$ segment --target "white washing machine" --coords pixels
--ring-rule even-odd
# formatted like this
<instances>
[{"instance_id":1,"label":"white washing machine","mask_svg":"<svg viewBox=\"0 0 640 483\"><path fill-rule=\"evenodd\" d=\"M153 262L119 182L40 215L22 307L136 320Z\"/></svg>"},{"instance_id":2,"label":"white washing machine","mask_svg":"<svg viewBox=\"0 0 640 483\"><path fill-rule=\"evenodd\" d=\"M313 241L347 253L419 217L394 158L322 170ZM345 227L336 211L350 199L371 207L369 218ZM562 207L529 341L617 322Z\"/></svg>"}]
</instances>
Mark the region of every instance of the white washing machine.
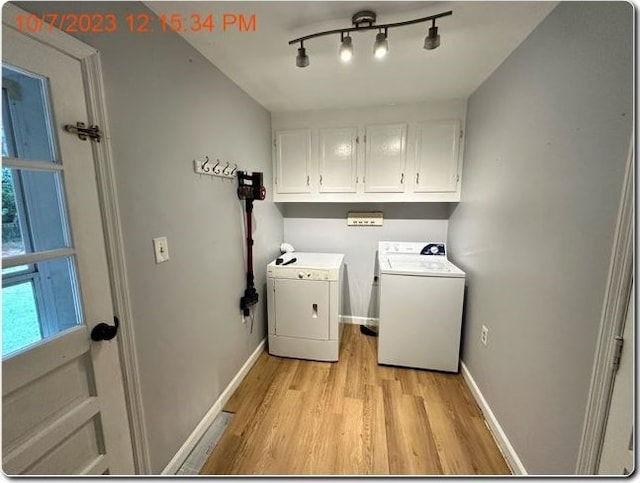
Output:
<instances>
[{"instance_id":1,"label":"white washing machine","mask_svg":"<svg viewBox=\"0 0 640 483\"><path fill-rule=\"evenodd\" d=\"M452 372L458 372L461 324L465 279L465 273L447 260L445 243L379 242L378 255L380 280L379 295L379 319L378 362L383 364Z\"/></svg>"},{"instance_id":2,"label":"white washing machine","mask_svg":"<svg viewBox=\"0 0 640 483\"><path fill-rule=\"evenodd\" d=\"M339 322L343 273L344 254L292 252L283 256L284 263L278 265L275 260L267 265L268 342L269 354L280 356L323 361L338 361L340 337Z\"/></svg>"}]
</instances>

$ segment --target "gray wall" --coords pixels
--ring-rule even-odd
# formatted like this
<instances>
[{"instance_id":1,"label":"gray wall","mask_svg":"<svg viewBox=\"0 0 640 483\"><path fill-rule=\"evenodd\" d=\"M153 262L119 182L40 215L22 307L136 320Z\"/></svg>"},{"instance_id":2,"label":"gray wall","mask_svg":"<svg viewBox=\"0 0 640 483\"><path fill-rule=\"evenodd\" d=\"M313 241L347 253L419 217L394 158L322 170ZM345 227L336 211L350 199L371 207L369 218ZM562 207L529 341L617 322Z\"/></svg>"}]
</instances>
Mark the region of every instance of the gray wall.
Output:
<instances>
[{"instance_id":1,"label":"gray wall","mask_svg":"<svg viewBox=\"0 0 640 483\"><path fill-rule=\"evenodd\" d=\"M345 304L341 315L361 317L378 317L377 284L373 284L376 266L378 241L446 241L447 229L448 205L443 203L370 203L349 204L331 203L284 203L284 240L294 246L297 251L337 252L345 254L346 277L344 291ZM348 211L382 211L384 215L383 227L349 227L346 220Z\"/></svg>"},{"instance_id":2,"label":"gray wall","mask_svg":"<svg viewBox=\"0 0 640 483\"><path fill-rule=\"evenodd\" d=\"M244 247L241 204L237 198L235 181L195 175L192 161L206 156L237 162L242 169L264 171L266 187L271 185L270 114L214 67L180 37L171 33L129 33L122 27L115 33L78 35L83 41L101 50L108 111L134 319L128 322L135 330L143 402L153 473L161 472L265 335L264 270L256 270L260 298L252 334L249 323L243 326L238 304L244 289ZM277 206L268 200L255 205L255 267L262 267L277 255L282 238L282 218ZM33 11L103 12L116 14L122 23L127 13L150 12L142 3L127 2L91 3L84 2L62 3L26 3L20 6ZM167 235L171 260L159 265L154 264L152 238Z\"/></svg>"},{"instance_id":3,"label":"gray wall","mask_svg":"<svg viewBox=\"0 0 640 483\"><path fill-rule=\"evenodd\" d=\"M449 242L454 261L469 274L462 357L528 471L533 474L571 474L575 471L602 309L633 115L632 92L633 5L621 2L566 2L559 5L469 99L465 164L461 203L454 209L449 221ZM488 347L480 345L480 325L489 327Z\"/></svg>"}]
</instances>

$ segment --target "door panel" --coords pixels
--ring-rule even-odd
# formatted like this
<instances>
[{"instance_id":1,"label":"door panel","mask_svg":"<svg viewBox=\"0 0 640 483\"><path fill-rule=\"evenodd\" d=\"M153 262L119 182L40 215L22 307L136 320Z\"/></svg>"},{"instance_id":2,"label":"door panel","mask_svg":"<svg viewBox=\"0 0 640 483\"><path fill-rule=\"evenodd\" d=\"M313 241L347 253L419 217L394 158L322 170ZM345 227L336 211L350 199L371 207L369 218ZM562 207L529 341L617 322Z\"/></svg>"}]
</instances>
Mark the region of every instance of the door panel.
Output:
<instances>
[{"instance_id":1,"label":"door panel","mask_svg":"<svg viewBox=\"0 0 640 483\"><path fill-rule=\"evenodd\" d=\"M460 132L460 121L432 121L420 123L418 127L416 175L414 192L453 192L457 191L458 175L458 155Z\"/></svg>"},{"instance_id":2,"label":"door panel","mask_svg":"<svg viewBox=\"0 0 640 483\"><path fill-rule=\"evenodd\" d=\"M311 193L310 174L311 140L311 131L307 129L299 129L301 130L282 131L276 132L276 187L278 193Z\"/></svg>"},{"instance_id":3,"label":"door panel","mask_svg":"<svg viewBox=\"0 0 640 483\"><path fill-rule=\"evenodd\" d=\"M108 342L92 342L89 333L97 323L112 321L113 311L91 143L65 132L62 126L88 120L81 61L3 25L3 122L2 126L3 192L13 203L15 227L8 240L3 239L3 381L3 469L8 474L133 474L133 460L116 338ZM15 340L23 331L30 334L26 340ZM13 340L13 345L5 347L4 339Z\"/></svg>"},{"instance_id":4,"label":"door panel","mask_svg":"<svg viewBox=\"0 0 640 483\"><path fill-rule=\"evenodd\" d=\"M356 145L357 129L352 127L346 128L328 128L319 130L319 165L320 170L319 191L325 193L356 193L356 156L357 152Z\"/></svg>"},{"instance_id":5,"label":"door panel","mask_svg":"<svg viewBox=\"0 0 640 483\"><path fill-rule=\"evenodd\" d=\"M275 302L276 322L275 333L279 336L325 340L329 339L329 283L322 281L275 279Z\"/></svg>"},{"instance_id":6,"label":"door panel","mask_svg":"<svg viewBox=\"0 0 640 483\"><path fill-rule=\"evenodd\" d=\"M405 174L406 144L407 124L392 125L367 126L365 140L366 144L365 157L365 192L405 192Z\"/></svg>"}]
</instances>

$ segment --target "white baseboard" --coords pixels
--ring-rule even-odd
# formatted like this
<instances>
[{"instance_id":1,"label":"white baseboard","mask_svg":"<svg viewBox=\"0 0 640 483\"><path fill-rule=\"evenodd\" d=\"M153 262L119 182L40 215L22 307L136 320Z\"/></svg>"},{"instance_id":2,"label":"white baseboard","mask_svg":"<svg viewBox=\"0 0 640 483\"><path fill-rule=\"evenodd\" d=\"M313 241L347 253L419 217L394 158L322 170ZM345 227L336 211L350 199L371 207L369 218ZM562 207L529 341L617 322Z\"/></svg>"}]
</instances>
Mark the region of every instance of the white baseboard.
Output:
<instances>
[{"instance_id":1,"label":"white baseboard","mask_svg":"<svg viewBox=\"0 0 640 483\"><path fill-rule=\"evenodd\" d=\"M340 316L340 322L345 324L366 325L370 325L375 326L379 325L379 318L368 317L348 316Z\"/></svg>"},{"instance_id":2,"label":"white baseboard","mask_svg":"<svg viewBox=\"0 0 640 483\"><path fill-rule=\"evenodd\" d=\"M465 364L461 361L460 365L463 376L476 401L480 407L489 427L513 474L518 475L528 475L528 473L500 425L498 421L481 392Z\"/></svg>"},{"instance_id":3,"label":"white baseboard","mask_svg":"<svg viewBox=\"0 0 640 483\"><path fill-rule=\"evenodd\" d=\"M266 337L260 343L228 385L214 404L209 410L161 473L163 475L175 475L191 452L218 415L222 410L229 399L257 360L264 349L266 341Z\"/></svg>"}]
</instances>

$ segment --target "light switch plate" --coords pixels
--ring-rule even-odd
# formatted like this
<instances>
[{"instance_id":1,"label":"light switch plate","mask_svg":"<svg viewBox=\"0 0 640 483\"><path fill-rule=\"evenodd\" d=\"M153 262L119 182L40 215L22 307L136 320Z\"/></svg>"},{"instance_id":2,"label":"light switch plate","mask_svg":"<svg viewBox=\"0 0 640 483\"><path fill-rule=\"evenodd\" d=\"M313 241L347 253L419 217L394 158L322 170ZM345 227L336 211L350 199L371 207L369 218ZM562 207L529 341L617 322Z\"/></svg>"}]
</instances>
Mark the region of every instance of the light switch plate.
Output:
<instances>
[{"instance_id":1,"label":"light switch plate","mask_svg":"<svg viewBox=\"0 0 640 483\"><path fill-rule=\"evenodd\" d=\"M374 212L348 212L347 217L347 226L383 226L383 212L379 211Z\"/></svg>"},{"instance_id":2,"label":"light switch plate","mask_svg":"<svg viewBox=\"0 0 640 483\"><path fill-rule=\"evenodd\" d=\"M158 264L169 260L168 244L167 237L159 237L153 239L155 258L156 263Z\"/></svg>"}]
</instances>

